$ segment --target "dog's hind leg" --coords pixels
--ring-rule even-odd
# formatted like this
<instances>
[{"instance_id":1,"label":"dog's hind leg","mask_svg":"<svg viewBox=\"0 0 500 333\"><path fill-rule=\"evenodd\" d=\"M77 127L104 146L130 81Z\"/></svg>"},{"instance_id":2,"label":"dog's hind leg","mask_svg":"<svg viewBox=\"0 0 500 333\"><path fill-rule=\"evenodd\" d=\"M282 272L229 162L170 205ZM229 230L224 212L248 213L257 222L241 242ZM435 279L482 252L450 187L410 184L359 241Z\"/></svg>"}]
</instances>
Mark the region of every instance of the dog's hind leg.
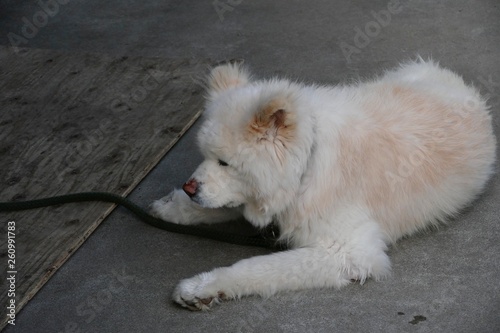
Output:
<instances>
[{"instance_id":1,"label":"dog's hind leg","mask_svg":"<svg viewBox=\"0 0 500 333\"><path fill-rule=\"evenodd\" d=\"M175 190L166 196L153 202L149 207L151 214L166 221L181 224L192 224L205 223L209 224L221 222L225 222L237 219L243 216L239 208L215 208L217 209L204 208L191 200L183 190Z\"/></svg>"}]
</instances>

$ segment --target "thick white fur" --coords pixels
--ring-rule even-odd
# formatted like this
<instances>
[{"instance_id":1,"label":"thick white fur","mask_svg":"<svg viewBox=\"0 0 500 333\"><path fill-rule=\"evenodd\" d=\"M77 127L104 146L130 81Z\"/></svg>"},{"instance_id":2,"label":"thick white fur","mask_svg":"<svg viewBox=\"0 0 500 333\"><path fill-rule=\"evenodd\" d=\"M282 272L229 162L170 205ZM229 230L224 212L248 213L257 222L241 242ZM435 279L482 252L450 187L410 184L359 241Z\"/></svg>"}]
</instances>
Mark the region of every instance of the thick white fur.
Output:
<instances>
[{"instance_id":1,"label":"thick white fur","mask_svg":"<svg viewBox=\"0 0 500 333\"><path fill-rule=\"evenodd\" d=\"M199 133L199 145L206 158L192 176L200 186L192 200L180 189L153 203L152 212L165 220L186 224L232 220L240 213L258 228L275 221L280 228L282 240L288 242L291 250L243 260L229 267L219 268L180 282L173 295L174 301L192 310L207 309L221 300L256 294L267 296L280 291L316 287L342 287L352 280L381 279L390 272L390 261L386 254L387 246L404 236L444 220L447 216L455 214L478 195L493 172L496 144L487 105L474 88L466 85L460 77L430 61L421 60L404 64L375 80L348 86L333 87L309 86L279 79L255 81L238 65L217 66L209 76L205 121ZM227 162L228 166L220 165L219 160Z\"/></svg>"}]
</instances>

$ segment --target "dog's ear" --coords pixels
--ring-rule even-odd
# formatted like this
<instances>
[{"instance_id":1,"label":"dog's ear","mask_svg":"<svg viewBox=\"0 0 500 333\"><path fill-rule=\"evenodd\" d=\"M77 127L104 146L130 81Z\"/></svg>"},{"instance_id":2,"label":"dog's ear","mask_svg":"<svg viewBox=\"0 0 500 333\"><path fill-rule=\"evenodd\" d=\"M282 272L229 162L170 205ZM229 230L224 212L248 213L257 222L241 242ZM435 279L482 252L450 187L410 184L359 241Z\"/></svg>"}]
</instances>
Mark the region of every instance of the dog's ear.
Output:
<instances>
[{"instance_id":1,"label":"dog's ear","mask_svg":"<svg viewBox=\"0 0 500 333\"><path fill-rule=\"evenodd\" d=\"M249 82L250 76L245 68L238 62L227 63L227 64L218 66L211 70L207 80L208 90L209 95L211 98L216 97L219 93L234 87L245 85Z\"/></svg>"},{"instance_id":2,"label":"dog's ear","mask_svg":"<svg viewBox=\"0 0 500 333\"><path fill-rule=\"evenodd\" d=\"M259 140L273 138L279 136L286 141L289 141L292 137L295 131L295 116L290 110L290 105L283 99L275 99L268 103L254 115L249 126L249 132L253 135L257 135Z\"/></svg>"}]
</instances>

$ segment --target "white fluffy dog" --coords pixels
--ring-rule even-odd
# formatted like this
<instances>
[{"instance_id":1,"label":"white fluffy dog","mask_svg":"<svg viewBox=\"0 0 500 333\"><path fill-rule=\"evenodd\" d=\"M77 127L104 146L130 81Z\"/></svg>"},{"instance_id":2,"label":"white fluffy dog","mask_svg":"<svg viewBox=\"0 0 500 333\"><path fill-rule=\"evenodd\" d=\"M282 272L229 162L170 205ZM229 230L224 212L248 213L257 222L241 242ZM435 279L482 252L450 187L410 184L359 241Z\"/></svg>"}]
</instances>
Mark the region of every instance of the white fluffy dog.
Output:
<instances>
[{"instance_id":1,"label":"white fluffy dog","mask_svg":"<svg viewBox=\"0 0 500 333\"><path fill-rule=\"evenodd\" d=\"M475 89L465 84L462 78L430 61L419 61L405 64L375 80L346 86L309 86L280 79L254 81L240 65L230 64L214 68L209 76L206 106L206 119L199 133L199 145L206 159L182 188L153 203L152 212L158 217L181 224L212 223L230 220L241 214L256 227L264 227L274 221L280 229L281 240L288 242L290 250L243 260L229 267L219 268L180 282L172 295L176 303L193 310L205 310L222 300L253 294L268 296L280 291L317 287L342 287L354 280L363 282L368 278L381 279L390 272L390 261L386 254L387 246L404 236L438 223L467 205L481 192L492 173L495 159L496 142L487 105Z\"/></svg>"}]
</instances>

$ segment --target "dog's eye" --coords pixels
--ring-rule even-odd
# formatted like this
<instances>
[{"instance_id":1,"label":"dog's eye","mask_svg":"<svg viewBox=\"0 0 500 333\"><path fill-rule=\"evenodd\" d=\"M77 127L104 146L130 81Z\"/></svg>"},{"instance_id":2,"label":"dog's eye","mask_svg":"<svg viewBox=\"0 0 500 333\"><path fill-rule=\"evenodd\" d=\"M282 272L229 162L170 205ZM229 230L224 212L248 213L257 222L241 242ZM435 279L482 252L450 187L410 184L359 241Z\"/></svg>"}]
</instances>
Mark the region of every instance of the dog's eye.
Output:
<instances>
[{"instance_id":1,"label":"dog's eye","mask_svg":"<svg viewBox=\"0 0 500 333\"><path fill-rule=\"evenodd\" d=\"M218 162L219 165L222 166L229 166L227 165L229 164L224 161L219 159Z\"/></svg>"}]
</instances>

